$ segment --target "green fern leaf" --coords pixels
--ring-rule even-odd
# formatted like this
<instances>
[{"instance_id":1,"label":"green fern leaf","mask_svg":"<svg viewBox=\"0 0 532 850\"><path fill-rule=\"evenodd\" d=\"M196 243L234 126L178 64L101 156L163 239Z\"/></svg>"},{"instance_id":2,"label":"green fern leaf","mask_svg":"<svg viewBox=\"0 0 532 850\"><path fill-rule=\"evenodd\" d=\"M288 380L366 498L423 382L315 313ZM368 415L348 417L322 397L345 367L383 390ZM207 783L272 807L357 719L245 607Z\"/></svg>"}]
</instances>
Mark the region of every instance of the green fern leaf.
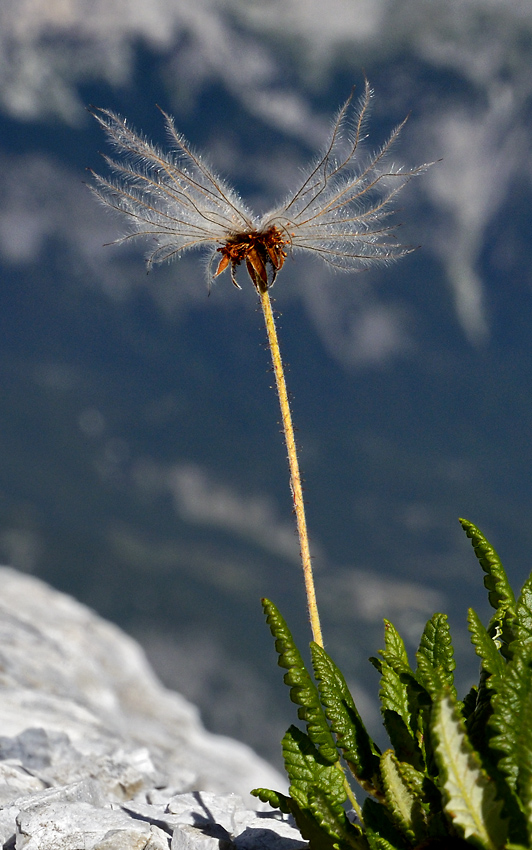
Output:
<instances>
[{"instance_id":1,"label":"green fern leaf","mask_svg":"<svg viewBox=\"0 0 532 850\"><path fill-rule=\"evenodd\" d=\"M312 850L316 850L323 845L325 833L335 848L346 845L362 850L367 850L367 843L363 836L361 828L350 823L343 806L347 798L343 772L339 764L331 765L326 762L308 736L296 727L291 726L283 738L282 744L286 771L291 782L290 789L290 801L291 811L304 838L310 841Z\"/></svg>"},{"instance_id":2,"label":"green fern leaf","mask_svg":"<svg viewBox=\"0 0 532 850\"><path fill-rule=\"evenodd\" d=\"M408 782L399 762L392 751L388 750L381 756L381 773L387 806L392 818L402 833L411 841L417 844L426 836L421 814L421 804L419 795L415 791L412 784Z\"/></svg>"},{"instance_id":3,"label":"green fern leaf","mask_svg":"<svg viewBox=\"0 0 532 850\"><path fill-rule=\"evenodd\" d=\"M478 696L478 686L473 685L462 701L462 713L465 719L472 715L475 710L477 704Z\"/></svg>"},{"instance_id":4,"label":"green fern leaf","mask_svg":"<svg viewBox=\"0 0 532 850\"><path fill-rule=\"evenodd\" d=\"M370 850L403 850L404 844L393 845L384 838L368 830L366 834L369 842Z\"/></svg>"},{"instance_id":5,"label":"green fern leaf","mask_svg":"<svg viewBox=\"0 0 532 850\"><path fill-rule=\"evenodd\" d=\"M532 846L532 702L529 698L525 707L524 715L522 719L522 734L519 742L518 755L518 774L517 787L519 798L521 802L525 817L528 836L528 840L529 846Z\"/></svg>"},{"instance_id":6,"label":"green fern leaf","mask_svg":"<svg viewBox=\"0 0 532 850\"><path fill-rule=\"evenodd\" d=\"M453 683L453 672L456 666L448 622L446 615L437 613L426 624L417 654L418 668L416 672L416 678L428 692L432 693L443 685L448 686L452 691L454 696L456 692Z\"/></svg>"},{"instance_id":7,"label":"green fern leaf","mask_svg":"<svg viewBox=\"0 0 532 850\"><path fill-rule=\"evenodd\" d=\"M475 698L464 704L463 714L466 721L466 727L471 743L477 750L482 759L484 766L488 771L492 770L496 763L493 752L489 745L493 730L489 723L493 713L493 702L494 696L501 684L502 679L506 671L506 664L500 652L500 631L497 627L495 620L490 626L490 632L485 628L474 610L470 608L468 612L468 620L471 637L476 653L481 659L481 671L479 685L475 690Z\"/></svg>"},{"instance_id":8,"label":"green fern leaf","mask_svg":"<svg viewBox=\"0 0 532 850\"><path fill-rule=\"evenodd\" d=\"M387 711L392 711L397 713L402 719L406 728L409 728L410 720L410 709L407 686L403 681L401 677L389 664L381 662L381 678L379 695L381 706L381 710L383 714Z\"/></svg>"},{"instance_id":9,"label":"green fern leaf","mask_svg":"<svg viewBox=\"0 0 532 850\"><path fill-rule=\"evenodd\" d=\"M314 788L318 788L327 793L333 801L340 805L346 801L346 794L344 782L344 775L338 763L332 765L324 759L308 735L303 732L295 726L291 726L283 738L282 747L286 771L291 783L290 792L300 805L308 806L308 796Z\"/></svg>"},{"instance_id":10,"label":"green fern leaf","mask_svg":"<svg viewBox=\"0 0 532 850\"><path fill-rule=\"evenodd\" d=\"M337 745L342 751L345 759L357 780L368 793L380 794L379 777L379 761L380 751L368 734L345 681L344 676L323 648L315 643L310 643L315 675L318 681L321 701L336 738Z\"/></svg>"},{"instance_id":11,"label":"green fern leaf","mask_svg":"<svg viewBox=\"0 0 532 850\"><path fill-rule=\"evenodd\" d=\"M385 626L385 649L379 651L384 661L397 677L398 682L402 683L404 687L404 697L407 705L406 714L402 713L403 718L407 723L407 716L417 712L418 707L430 706L430 698L425 688L411 668L409 664L403 640L391 622L384 620ZM382 693L381 698L383 699L382 708L392 708L386 701L386 694ZM396 687L396 697L400 692Z\"/></svg>"},{"instance_id":12,"label":"green fern leaf","mask_svg":"<svg viewBox=\"0 0 532 850\"><path fill-rule=\"evenodd\" d=\"M362 812L365 829L365 833L371 850L403 850L412 846L401 833L393 821L387 807L384 804L380 804L371 798L367 798L364 803Z\"/></svg>"},{"instance_id":13,"label":"green fern leaf","mask_svg":"<svg viewBox=\"0 0 532 850\"><path fill-rule=\"evenodd\" d=\"M385 649L378 651L384 662L380 661L381 674L382 674L380 691L381 711L391 710L397 712L402 718L407 728L410 728L411 709L407 682L414 678L414 674L410 667L403 640L391 622L384 620L385 630Z\"/></svg>"},{"instance_id":14,"label":"green fern leaf","mask_svg":"<svg viewBox=\"0 0 532 850\"><path fill-rule=\"evenodd\" d=\"M517 602L516 609L516 622L515 626L516 638L520 645L524 646L531 643L532 639L532 574L524 584Z\"/></svg>"},{"instance_id":15,"label":"green fern leaf","mask_svg":"<svg viewBox=\"0 0 532 850\"><path fill-rule=\"evenodd\" d=\"M329 835L320 825L315 819L311 812L300 808L293 802L292 815L303 838L308 842L310 850L339 850L339 843L337 839ZM362 846L359 850L363 850Z\"/></svg>"},{"instance_id":16,"label":"green fern leaf","mask_svg":"<svg viewBox=\"0 0 532 850\"><path fill-rule=\"evenodd\" d=\"M403 640L393 624L388 620L384 619L384 625L385 649L380 651L379 653L389 665L393 667L398 673L404 673L414 675L412 670L409 664L408 657Z\"/></svg>"},{"instance_id":17,"label":"green fern leaf","mask_svg":"<svg viewBox=\"0 0 532 850\"><path fill-rule=\"evenodd\" d=\"M496 640L489 633L474 610L471 607L468 611L468 621L471 638L473 644L477 655L481 658L482 668L488 676L502 676L506 665L499 651ZM495 688L496 684L494 681L489 687Z\"/></svg>"},{"instance_id":18,"label":"green fern leaf","mask_svg":"<svg viewBox=\"0 0 532 850\"><path fill-rule=\"evenodd\" d=\"M361 828L357 825L351 824L342 808L334 803L329 795L319 789L315 789L309 797L309 805L315 821L335 842L335 846L341 848L351 847L355 850L368 850L367 840Z\"/></svg>"},{"instance_id":19,"label":"green fern leaf","mask_svg":"<svg viewBox=\"0 0 532 850\"><path fill-rule=\"evenodd\" d=\"M484 584L488 592L488 598L491 605L496 611L515 609L515 597L499 557L497 553L478 528L472 523L465 519L460 518L459 522L467 535L471 540L473 548L481 566L485 573Z\"/></svg>"},{"instance_id":20,"label":"green fern leaf","mask_svg":"<svg viewBox=\"0 0 532 850\"><path fill-rule=\"evenodd\" d=\"M383 711L383 722L395 754L400 761L410 764L414 768L420 771L424 771L424 759L422 751L415 736L405 724L401 716L395 712L388 709Z\"/></svg>"},{"instance_id":21,"label":"green fern leaf","mask_svg":"<svg viewBox=\"0 0 532 850\"><path fill-rule=\"evenodd\" d=\"M306 723L308 734L312 741L318 748L323 758L331 764L335 763L338 758L337 749L324 712L321 706L318 690L311 678L284 619L274 604L267 599L263 599L262 603L266 618L272 634L275 639L275 648L279 655L278 665L288 670L284 677L284 681L290 688L290 699L299 706L298 717Z\"/></svg>"},{"instance_id":22,"label":"green fern leaf","mask_svg":"<svg viewBox=\"0 0 532 850\"><path fill-rule=\"evenodd\" d=\"M294 818L303 838L308 841L311 850L339 850L339 848L354 848L354 850L368 850L368 843L360 827L353 825L348 821L342 808L336 804L322 791L315 789L303 800L302 796L296 792L296 797L288 797L283 794L262 788L256 788L249 793ZM296 801L298 797L301 805Z\"/></svg>"},{"instance_id":23,"label":"green fern leaf","mask_svg":"<svg viewBox=\"0 0 532 850\"><path fill-rule=\"evenodd\" d=\"M476 698L473 710L468 713L462 710L468 736L472 745L477 751L482 760L483 765L490 775L496 770L496 758L490 747L490 740L494 734L489 722L493 713L492 703L494 692L490 687L493 677L488 677L484 670L481 670L479 686L476 690Z\"/></svg>"},{"instance_id":24,"label":"green fern leaf","mask_svg":"<svg viewBox=\"0 0 532 850\"><path fill-rule=\"evenodd\" d=\"M395 628L389 621L385 620L385 649L380 651L383 661L375 659L375 666L380 666L381 678L379 695L384 724L395 752L400 760L409 762L415 767L421 770L424 763L420 741L420 731L419 727L420 713L423 705L430 705L428 695L421 689L409 664L404 642Z\"/></svg>"},{"instance_id":25,"label":"green fern leaf","mask_svg":"<svg viewBox=\"0 0 532 850\"><path fill-rule=\"evenodd\" d=\"M417 844L426 840L439 838L448 839L449 831L442 809L441 793L430 778L407 763L399 761L393 751L388 751L381 757L381 771L388 811L401 833Z\"/></svg>"},{"instance_id":26,"label":"green fern leaf","mask_svg":"<svg viewBox=\"0 0 532 850\"><path fill-rule=\"evenodd\" d=\"M374 832L370 829L366 828L365 834L369 845L370 850L404 850L406 845L401 842L395 845L388 841L383 837Z\"/></svg>"},{"instance_id":27,"label":"green fern leaf","mask_svg":"<svg viewBox=\"0 0 532 850\"><path fill-rule=\"evenodd\" d=\"M498 692L492 699L493 714L488 724L494 731L490 744L492 749L499 756L498 767L506 776L511 789L516 790L519 771L519 751L528 736L526 721L530 719L530 707L532 700L532 670L528 658L521 652L515 654L511 661L506 665L504 677L500 681Z\"/></svg>"},{"instance_id":28,"label":"green fern leaf","mask_svg":"<svg viewBox=\"0 0 532 850\"><path fill-rule=\"evenodd\" d=\"M291 800L283 794L269 789L261 788L257 788L250 791L250 794L256 797L265 803L267 803L273 807L278 809L285 814L291 814L292 812Z\"/></svg>"},{"instance_id":29,"label":"green fern leaf","mask_svg":"<svg viewBox=\"0 0 532 850\"><path fill-rule=\"evenodd\" d=\"M516 606L514 594L498 555L489 542L475 525L464 519L459 520L467 535L471 539L474 550L481 566L485 573L484 584L488 592L488 600L496 612L492 622L492 627L497 625L501 644L501 655L509 660L511 656L510 645L515 638L514 626L516 615Z\"/></svg>"},{"instance_id":30,"label":"green fern leaf","mask_svg":"<svg viewBox=\"0 0 532 850\"><path fill-rule=\"evenodd\" d=\"M532 719L532 576L523 587L516 606L515 639L510 646L511 659L505 666L503 672L498 678L497 694L492 699L493 714L490 720L490 726L493 731L491 746L499 758L498 767L506 775L509 786L518 793L520 798L528 800L528 782L524 777L528 776L528 757L530 726Z\"/></svg>"},{"instance_id":31,"label":"green fern leaf","mask_svg":"<svg viewBox=\"0 0 532 850\"><path fill-rule=\"evenodd\" d=\"M382 663L381 659L379 659L371 655L368 659L370 663L374 666L377 671L377 672L381 673L382 671Z\"/></svg>"},{"instance_id":32,"label":"green fern leaf","mask_svg":"<svg viewBox=\"0 0 532 850\"><path fill-rule=\"evenodd\" d=\"M507 831L507 822L501 818L502 801L497 800L496 785L483 770L479 759L468 739L454 699L448 691L434 701L432 729L434 752L439 768L441 788L445 803L444 808L452 822L466 840L472 839L488 850L496 850L503 847Z\"/></svg>"}]
</instances>

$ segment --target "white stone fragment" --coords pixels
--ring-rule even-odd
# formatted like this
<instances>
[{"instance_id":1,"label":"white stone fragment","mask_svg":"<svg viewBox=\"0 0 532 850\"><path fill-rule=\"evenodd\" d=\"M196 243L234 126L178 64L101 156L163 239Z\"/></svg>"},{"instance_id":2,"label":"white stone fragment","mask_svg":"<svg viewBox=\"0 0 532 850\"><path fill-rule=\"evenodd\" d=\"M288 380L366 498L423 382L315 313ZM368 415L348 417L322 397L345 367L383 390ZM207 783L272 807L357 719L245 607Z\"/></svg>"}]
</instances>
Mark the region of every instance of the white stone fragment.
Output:
<instances>
[{"instance_id":1,"label":"white stone fragment","mask_svg":"<svg viewBox=\"0 0 532 850\"><path fill-rule=\"evenodd\" d=\"M171 844L171 850L219 850L222 845L224 841L229 848L229 840L227 837L221 838L220 836L210 835L203 832L190 826L185 825L174 829Z\"/></svg>"},{"instance_id":2,"label":"white stone fragment","mask_svg":"<svg viewBox=\"0 0 532 850\"><path fill-rule=\"evenodd\" d=\"M293 826L285 819L263 813L250 811L238 813L239 826L243 829L235 836L234 845L237 850L301 850L308 846L302 837L298 829Z\"/></svg>"},{"instance_id":3,"label":"white stone fragment","mask_svg":"<svg viewBox=\"0 0 532 850\"><path fill-rule=\"evenodd\" d=\"M121 811L94 807L87 803L54 803L33 807L27 811L21 811L17 819L16 850L86 850L90 850L112 830L127 829L131 826L131 819ZM139 827L149 836L149 826L141 823Z\"/></svg>"},{"instance_id":4,"label":"white stone fragment","mask_svg":"<svg viewBox=\"0 0 532 850\"><path fill-rule=\"evenodd\" d=\"M46 787L46 783L34 775L24 768L19 760L15 759L10 759L5 761L0 761L0 805L4 806L8 802L22 796L38 792Z\"/></svg>"},{"instance_id":5,"label":"white stone fragment","mask_svg":"<svg viewBox=\"0 0 532 850\"><path fill-rule=\"evenodd\" d=\"M131 827L121 830L111 830L106 834L102 840L97 842L90 850L169 850L170 846L170 837L156 826L151 826L147 829L142 825L132 825Z\"/></svg>"}]
</instances>

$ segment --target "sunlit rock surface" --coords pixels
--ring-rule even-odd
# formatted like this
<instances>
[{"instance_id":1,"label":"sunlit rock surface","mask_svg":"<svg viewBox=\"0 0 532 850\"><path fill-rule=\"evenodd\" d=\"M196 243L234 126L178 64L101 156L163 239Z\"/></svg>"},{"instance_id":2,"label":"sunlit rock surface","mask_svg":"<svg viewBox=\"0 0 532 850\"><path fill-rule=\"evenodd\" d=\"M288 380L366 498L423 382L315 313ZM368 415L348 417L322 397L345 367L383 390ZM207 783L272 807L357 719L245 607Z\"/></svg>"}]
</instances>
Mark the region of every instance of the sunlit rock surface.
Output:
<instances>
[{"instance_id":1,"label":"sunlit rock surface","mask_svg":"<svg viewBox=\"0 0 532 850\"><path fill-rule=\"evenodd\" d=\"M0 839L1 847L32 850L82 847L94 850L141 848L148 850L218 844L221 840L233 842L243 849L253 845L295 847L302 843L298 832L275 815L251 810L257 802L247 794L255 785L283 788L284 780L244 744L209 733L203 728L196 709L178 694L165 689L153 674L139 645L117 628L71 598L28 575L0 567Z\"/></svg>"}]
</instances>

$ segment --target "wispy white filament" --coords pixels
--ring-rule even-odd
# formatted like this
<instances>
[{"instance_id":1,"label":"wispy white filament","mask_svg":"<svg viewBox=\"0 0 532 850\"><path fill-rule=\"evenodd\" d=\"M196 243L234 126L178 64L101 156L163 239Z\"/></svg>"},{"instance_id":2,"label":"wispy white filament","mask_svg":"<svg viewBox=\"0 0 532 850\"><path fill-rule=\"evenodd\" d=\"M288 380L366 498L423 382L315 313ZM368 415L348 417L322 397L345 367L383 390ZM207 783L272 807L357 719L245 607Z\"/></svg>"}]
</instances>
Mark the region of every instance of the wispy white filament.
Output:
<instances>
[{"instance_id":1,"label":"wispy white filament","mask_svg":"<svg viewBox=\"0 0 532 850\"><path fill-rule=\"evenodd\" d=\"M170 153L164 153L130 128L125 120L105 109L97 109L93 114L106 131L120 158L104 157L117 177L112 181L94 173L96 185L94 190L104 203L129 217L129 231L117 242L139 237L151 238L147 265L171 259L192 248L203 248L210 252L208 267L211 275L214 262L221 259L217 250L241 235L265 233L274 226L280 234L287 251L308 251L336 268L352 272L376 261L385 262L400 257L413 249L397 242L393 236L394 226L383 222L392 211L391 202L408 180L425 169L426 164L407 172L385 161L405 122L398 126L377 153L359 162L359 152L372 93L367 81L357 108L352 108L352 95L339 110L326 151L309 169L300 188L280 206L259 219L246 207L236 192L217 176L176 130L172 118L163 112L171 144Z\"/></svg>"}]
</instances>

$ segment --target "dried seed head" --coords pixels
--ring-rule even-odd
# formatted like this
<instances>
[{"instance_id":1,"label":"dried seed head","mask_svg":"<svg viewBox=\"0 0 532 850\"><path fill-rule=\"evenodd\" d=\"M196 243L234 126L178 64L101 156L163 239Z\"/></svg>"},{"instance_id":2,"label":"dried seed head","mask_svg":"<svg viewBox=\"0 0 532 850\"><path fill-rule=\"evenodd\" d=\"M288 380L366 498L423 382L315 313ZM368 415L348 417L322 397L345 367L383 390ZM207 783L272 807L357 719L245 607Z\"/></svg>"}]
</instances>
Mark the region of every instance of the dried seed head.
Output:
<instances>
[{"instance_id":1,"label":"dried seed head","mask_svg":"<svg viewBox=\"0 0 532 850\"><path fill-rule=\"evenodd\" d=\"M365 161L359 162L360 147L372 93L367 81L357 108L352 108L352 94L340 110L334 124L329 144L321 157L310 167L301 187L280 206L259 219L250 212L236 193L220 179L177 131L170 116L163 112L171 143L171 152L164 153L129 128L126 120L103 108L92 112L106 131L121 158L117 160L104 157L116 175L114 182L94 173L94 191L106 205L126 215L129 223L129 232L117 242L147 236L152 242L148 255L148 265L173 259L189 248L203 248L209 250L208 272L210 280L230 266L233 283L237 286L235 270L243 261L255 286L263 290L272 285L289 251L307 251L336 268L347 271L358 270L373 263L390 261L414 250L394 240L394 226L384 222L392 211L392 201L409 179L427 169L427 163L407 172L393 165L386 167L386 159L405 122L399 125L380 149ZM222 256L213 272L218 253Z\"/></svg>"}]
</instances>

